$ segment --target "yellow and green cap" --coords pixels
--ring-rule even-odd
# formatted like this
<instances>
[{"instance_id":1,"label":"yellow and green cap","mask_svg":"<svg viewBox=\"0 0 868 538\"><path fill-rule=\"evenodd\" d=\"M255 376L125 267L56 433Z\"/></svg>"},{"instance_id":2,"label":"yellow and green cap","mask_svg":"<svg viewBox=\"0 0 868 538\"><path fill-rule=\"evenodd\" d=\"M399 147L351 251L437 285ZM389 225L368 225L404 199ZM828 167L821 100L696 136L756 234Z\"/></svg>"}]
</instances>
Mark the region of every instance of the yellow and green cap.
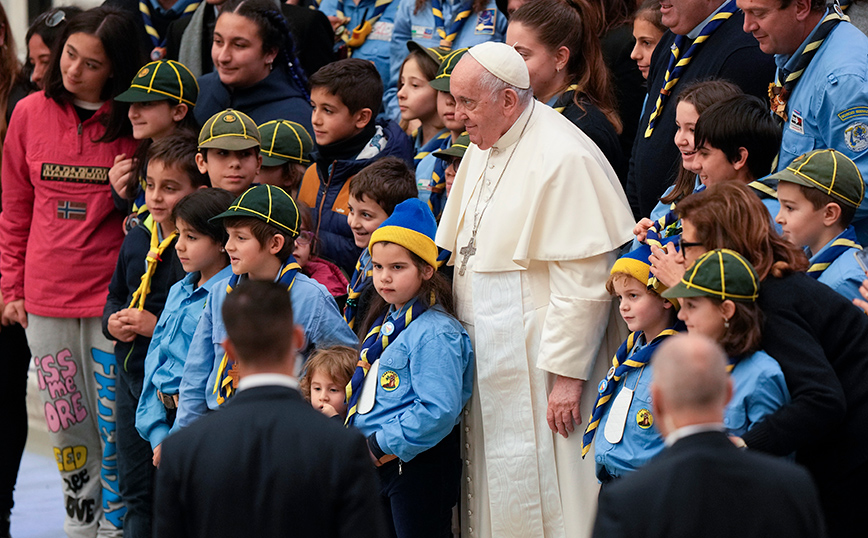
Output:
<instances>
[{"instance_id":1,"label":"yellow and green cap","mask_svg":"<svg viewBox=\"0 0 868 538\"><path fill-rule=\"evenodd\" d=\"M460 59L470 49L466 48L462 48L454 51L444 58L441 63L435 78L429 82L430 86L439 91L450 92L450 80L452 72Z\"/></svg>"},{"instance_id":2,"label":"yellow and green cap","mask_svg":"<svg viewBox=\"0 0 868 538\"><path fill-rule=\"evenodd\" d=\"M259 131L254 121L248 116L242 112L231 109L227 109L214 115L206 121L199 134L198 143L199 150L210 148L233 150L237 151L261 146L261 139Z\"/></svg>"},{"instance_id":3,"label":"yellow and green cap","mask_svg":"<svg viewBox=\"0 0 868 538\"><path fill-rule=\"evenodd\" d=\"M235 200L229 209L209 219L211 221L227 218L244 217L256 218L274 226L294 238L299 235L300 227L300 218L298 208L292 197L279 187L268 185L259 185L250 188Z\"/></svg>"},{"instance_id":4,"label":"yellow and green cap","mask_svg":"<svg viewBox=\"0 0 868 538\"><path fill-rule=\"evenodd\" d=\"M262 141L260 152L262 159L262 166L278 166L288 162L292 163L307 164L311 162L310 154L313 149L313 141L311 136L302 125L288 120L273 120L262 124L258 128Z\"/></svg>"},{"instance_id":5,"label":"yellow and green cap","mask_svg":"<svg viewBox=\"0 0 868 538\"><path fill-rule=\"evenodd\" d=\"M188 68L181 63L171 60L159 60L147 64L139 70L128 89L116 97L115 100L128 103L167 100L192 107L196 105L199 89L196 78Z\"/></svg>"},{"instance_id":6,"label":"yellow and green cap","mask_svg":"<svg viewBox=\"0 0 868 538\"><path fill-rule=\"evenodd\" d=\"M842 204L855 208L859 207L863 199L865 187L861 173L855 163L845 155L833 149L824 149L813 151L798 157L784 169L770 176L769 179L793 183L820 190Z\"/></svg>"},{"instance_id":7,"label":"yellow and green cap","mask_svg":"<svg viewBox=\"0 0 868 538\"><path fill-rule=\"evenodd\" d=\"M468 133L464 132L454 141L450 147L445 149L436 151L432 153L436 158L447 159L451 157L462 157L471 143Z\"/></svg>"},{"instance_id":8,"label":"yellow and green cap","mask_svg":"<svg viewBox=\"0 0 868 538\"><path fill-rule=\"evenodd\" d=\"M666 298L693 297L706 296L722 300L730 300L742 302L752 302L757 299L759 290L759 279L755 270L749 261L736 252L728 249L715 249L702 255L689 267L679 283L661 294Z\"/></svg>"}]
</instances>

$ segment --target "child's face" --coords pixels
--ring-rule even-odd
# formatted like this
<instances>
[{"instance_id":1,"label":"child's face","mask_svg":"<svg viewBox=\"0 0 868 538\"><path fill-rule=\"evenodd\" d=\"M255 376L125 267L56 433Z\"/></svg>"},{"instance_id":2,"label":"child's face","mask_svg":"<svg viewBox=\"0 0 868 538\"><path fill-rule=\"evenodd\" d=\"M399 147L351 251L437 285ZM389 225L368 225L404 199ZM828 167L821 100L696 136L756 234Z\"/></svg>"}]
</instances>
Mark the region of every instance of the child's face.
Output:
<instances>
[{"instance_id":1,"label":"child's face","mask_svg":"<svg viewBox=\"0 0 868 538\"><path fill-rule=\"evenodd\" d=\"M261 164L261 158L258 147L241 150L231 150L216 148L209 148L202 151L207 151L207 161L201 152L196 155L196 161L200 171L208 174L213 187L225 189L237 197L245 192L253 182L259 172Z\"/></svg>"},{"instance_id":2,"label":"child's face","mask_svg":"<svg viewBox=\"0 0 868 538\"><path fill-rule=\"evenodd\" d=\"M138 140L149 139L158 139L171 134L175 127L176 122L183 118L183 113L178 118L177 106L173 107L168 101L153 101L151 102L143 102L131 103L128 113L128 117L132 125L133 137Z\"/></svg>"},{"instance_id":3,"label":"child's face","mask_svg":"<svg viewBox=\"0 0 868 538\"><path fill-rule=\"evenodd\" d=\"M696 123L699 119L699 115L694 105L685 101L677 103L676 114L676 124L677 130L674 139L675 143L682 155L682 163L685 169L690 171L694 171L694 159L696 152L694 146L694 134Z\"/></svg>"},{"instance_id":4,"label":"child's face","mask_svg":"<svg viewBox=\"0 0 868 538\"><path fill-rule=\"evenodd\" d=\"M420 119L423 123L437 117L437 96L439 92L430 86L417 61L414 57L409 57L403 65L399 81L397 96L402 119L407 120Z\"/></svg>"},{"instance_id":5,"label":"child's face","mask_svg":"<svg viewBox=\"0 0 868 538\"><path fill-rule=\"evenodd\" d=\"M293 256L297 262L301 267L305 267L309 261L311 257L312 243L314 239L314 234L307 230L302 230L298 237L295 240L293 252Z\"/></svg>"},{"instance_id":6,"label":"child's face","mask_svg":"<svg viewBox=\"0 0 868 538\"><path fill-rule=\"evenodd\" d=\"M455 108L455 100L449 92L437 91L437 111L445 127L451 131L460 132L464 132L464 123L456 119Z\"/></svg>"},{"instance_id":7,"label":"child's face","mask_svg":"<svg viewBox=\"0 0 868 538\"><path fill-rule=\"evenodd\" d=\"M145 193L145 199L148 209L153 217L154 221L162 225L170 221L174 206L180 199L196 190L187 174L173 166L165 166L161 160L152 159L148 164Z\"/></svg>"},{"instance_id":8,"label":"child's face","mask_svg":"<svg viewBox=\"0 0 868 538\"><path fill-rule=\"evenodd\" d=\"M331 94L325 87L316 87L311 90L311 100L312 112L311 121L317 145L327 145L347 139L359 133L365 126L370 118L370 109L363 109L353 114L337 95Z\"/></svg>"},{"instance_id":9,"label":"child's face","mask_svg":"<svg viewBox=\"0 0 868 538\"><path fill-rule=\"evenodd\" d=\"M393 243L377 242L372 248L373 280L377 291L386 302L400 309L409 301L418 294L423 281L430 279L434 271L433 267L426 266L424 272L420 271L414 262L408 250L401 246Z\"/></svg>"},{"instance_id":10,"label":"child's face","mask_svg":"<svg viewBox=\"0 0 868 538\"><path fill-rule=\"evenodd\" d=\"M327 373L316 370L312 373L310 389L311 405L315 408L321 410L325 404L331 405L342 418L346 413L346 404L345 400L346 394L345 385L338 385Z\"/></svg>"},{"instance_id":11,"label":"child's face","mask_svg":"<svg viewBox=\"0 0 868 538\"><path fill-rule=\"evenodd\" d=\"M82 32L77 32L70 35L64 44L59 64L64 88L68 91L77 99L91 103L99 102L102 91L112 74L112 66L100 39L94 35Z\"/></svg>"},{"instance_id":12,"label":"child's face","mask_svg":"<svg viewBox=\"0 0 868 538\"><path fill-rule=\"evenodd\" d=\"M199 271L205 274L213 274L225 267L225 256L222 245L214 240L209 236L198 231L183 220L177 217L175 223L178 234L175 250L185 272L190 273Z\"/></svg>"},{"instance_id":13,"label":"child's face","mask_svg":"<svg viewBox=\"0 0 868 538\"><path fill-rule=\"evenodd\" d=\"M564 83L563 78L566 73L563 69L567 58L562 57L539 41L538 32L519 22L511 22L507 28L506 42L514 45L515 49L523 58L527 67L531 85L535 96L541 99L548 99L558 91Z\"/></svg>"},{"instance_id":14,"label":"child's face","mask_svg":"<svg viewBox=\"0 0 868 538\"><path fill-rule=\"evenodd\" d=\"M630 57L637 62L637 65L643 77L648 78L651 57L657 44L661 38L662 34L655 25L641 17L635 17L633 24L633 35L635 39L635 44Z\"/></svg>"},{"instance_id":15,"label":"child's face","mask_svg":"<svg viewBox=\"0 0 868 538\"><path fill-rule=\"evenodd\" d=\"M699 174L701 182L708 187L721 183L734 180L740 177L739 172L743 167L743 162L733 163L730 161L722 150L709 146L707 140L705 145L696 149L696 153L693 159L694 171Z\"/></svg>"},{"instance_id":16,"label":"child's face","mask_svg":"<svg viewBox=\"0 0 868 538\"><path fill-rule=\"evenodd\" d=\"M720 341L725 334L726 330L725 324L727 320L720 306L707 297L690 297L678 299L681 306L677 317L686 323L688 333L704 335L716 341Z\"/></svg>"},{"instance_id":17,"label":"child's face","mask_svg":"<svg viewBox=\"0 0 868 538\"><path fill-rule=\"evenodd\" d=\"M781 225L783 237L798 247L810 247L815 254L824 245L819 245L826 229L824 222L825 207L816 210L812 203L806 198L797 184L781 181L778 186L778 199L780 203L779 213L775 218L776 222Z\"/></svg>"},{"instance_id":18,"label":"child's face","mask_svg":"<svg viewBox=\"0 0 868 538\"><path fill-rule=\"evenodd\" d=\"M384 210L375 201L363 194L361 199L351 195L348 202L348 211L347 221L353 233L356 246L362 248L366 248L369 244L371 232L372 234L388 216Z\"/></svg>"},{"instance_id":19,"label":"child's face","mask_svg":"<svg viewBox=\"0 0 868 538\"><path fill-rule=\"evenodd\" d=\"M624 275L614 279L613 284L615 294L619 301L619 312L630 331L645 331L654 332L661 324L668 325L670 304L665 300L647 290L647 286L634 278ZM649 340L657 335L648 335Z\"/></svg>"},{"instance_id":20,"label":"child's face","mask_svg":"<svg viewBox=\"0 0 868 538\"><path fill-rule=\"evenodd\" d=\"M242 226L234 227L226 226L228 237L225 249L230 259L233 273L238 275L247 274L254 280L259 280L263 278L257 278L259 270L263 267L268 265L276 256L260 243L251 231L249 226ZM273 275L264 277L273 279Z\"/></svg>"},{"instance_id":21,"label":"child's face","mask_svg":"<svg viewBox=\"0 0 868 538\"><path fill-rule=\"evenodd\" d=\"M461 157L453 157L448 165L445 169L445 186L447 198L450 195L452 186L457 173L457 170L459 166L461 161Z\"/></svg>"}]
</instances>

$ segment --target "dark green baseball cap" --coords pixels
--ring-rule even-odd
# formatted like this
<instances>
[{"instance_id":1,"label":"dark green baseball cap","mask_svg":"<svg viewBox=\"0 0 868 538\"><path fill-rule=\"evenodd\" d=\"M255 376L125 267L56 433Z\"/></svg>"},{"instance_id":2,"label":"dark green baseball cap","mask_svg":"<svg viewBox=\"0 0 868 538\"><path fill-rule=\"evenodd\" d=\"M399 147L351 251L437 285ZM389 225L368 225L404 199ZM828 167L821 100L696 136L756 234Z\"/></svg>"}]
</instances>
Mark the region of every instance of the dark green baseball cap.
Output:
<instances>
[{"instance_id":1,"label":"dark green baseball cap","mask_svg":"<svg viewBox=\"0 0 868 538\"><path fill-rule=\"evenodd\" d=\"M210 221L227 218L238 217L249 217L256 218L276 227L289 235L293 239L298 236L301 224L298 208L292 197L279 187L268 185L259 185L250 188L235 200L228 210L211 218Z\"/></svg>"},{"instance_id":2,"label":"dark green baseball cap","mask_svg":"<svg viewBox=\"0 0 868 538\"><path fill-rule=\"evenodd\" d=\"M466 48L462 48L454 51L444 58L434 79L429 82L430 86L439 91L450 92L450 80L452 72L460 59L470 49Z\"/></svg>"},{"instance_id":3,"label":"dark green baseball cap","mask_svg":"<svg viewBox=\"0 0 868 538\"><path fill-rule=\"evenodd\" d=\"M310 153L313 149L313 141L310 135L302 125L288 120L273 120L262 124L258 128L262 141L260 152L262 159L262 166L278 166L288 162L292 163L307 164L311 162Z\"/></svg>"},{"instance_id":4,"label":"dark green baseball cap","mask_svg":"<svg viewBox=\"0 0 868 538\"><path fill-rule=\"evenodd\" d=\"M439 150L432 153L436 158L447 159L451 157L462 157L471 143L468 133L464 131L449 148L443 150Z\"/></svg>"},{"instance_id":5,"label":"dark green baseball cap","mask_svg":"<svg viewBox=\"0 0 868 538\"><path fill-rule=\"evenodd\" d=\"M417 42L411 40L407 42L407 47L410 52L417 50L424 53L436 62L439 67L446 57L451 53L450 49L439 47L434 48L432 47L426 47Z\"/></svg>"},{"instance_id":6,"label":"dark green baseball cap","mask_svg":"<svg viewBox=\"0 0 868 538\"><path fill-rule=\"evenodd\" d=\"M789 182L820 190L840 203L854 208L859 207L864 197L865 186L860 171L854 162L845 155L833 149L824 149L813 151L798 157L784 169L770 176L769 179Z\"/></svg>"},{"instance_id":7,"label":"dark green baseball cap","mask_svg":"<svg viewBox=\"0 0 868 538\"><path fill-rule=\"evenodd\" d=\"M661 294L665 298L695 297L702 296L713 297L723 300L730 300L744 302L752 302L757 299L759 288L759 279L755 270L749 261L736 252L728 249L715 249L700 256L687 270L679 283Z\"/></svg>"},{"instance_id":8,"label":"dark green baseball cap","mask_svg":"<svg viewBox=\"0 0 868 538\"><path fill-rule=\"evenodd\" d=\"M242 112L231 109L227 109L214 115L206 121L199 134L198 143L199 150L210 148L233 150L237 151L261 146L261 137L255 122L248 116Z\"/></svg>"},{"instance_id":9,"label":"dark green baseball cap","mask_svg":"<svg viewBox=\"0 0 868 538\"><path fill-rule=\"evenodd\" d=\"M199 91L199 87L195 77L185 65L172 60L160 60L146 64L140 69L134 78L129 88L114 99L121 102L149 102L163 100L168 100L194 107L196 103Z\"/></svg>"}]
</instances>

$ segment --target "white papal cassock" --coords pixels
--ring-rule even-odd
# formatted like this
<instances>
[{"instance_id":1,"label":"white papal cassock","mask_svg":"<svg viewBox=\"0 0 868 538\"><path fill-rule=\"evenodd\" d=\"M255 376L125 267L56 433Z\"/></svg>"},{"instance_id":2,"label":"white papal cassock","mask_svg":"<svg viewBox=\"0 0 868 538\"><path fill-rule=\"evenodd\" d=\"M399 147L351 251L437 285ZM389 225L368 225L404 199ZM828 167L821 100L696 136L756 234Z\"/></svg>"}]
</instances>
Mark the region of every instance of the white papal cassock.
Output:
<instances>
[{"instance_id":1,"label":"white papal cassock","mask_svg":"<svg viewBox=\"0 0 868 538\"><path fill-rule=\"evenodd\" d=\"M556 374L591 381L585 385L580 408L585 422L595 399L594 381L602 378L624 334L604 285L618 247L632 238L633 219L623 191L611 166L593 142L560 114L539 102L532 102L515 123L487 152L471 144L462 161L438 229L437 244L453 252L456 311L472 339L477 360L474 392L464 417L466 475L462 495L462 536L506 538L581 538L590 534L598 490L593 458L581 459L581 426L566 439L551 432L546 422L547 398ZM469 257L465 275L458 274L463 257L459 252L471 239L475 216L479 214L474 256Z\"/></svg>"}]
</instances>

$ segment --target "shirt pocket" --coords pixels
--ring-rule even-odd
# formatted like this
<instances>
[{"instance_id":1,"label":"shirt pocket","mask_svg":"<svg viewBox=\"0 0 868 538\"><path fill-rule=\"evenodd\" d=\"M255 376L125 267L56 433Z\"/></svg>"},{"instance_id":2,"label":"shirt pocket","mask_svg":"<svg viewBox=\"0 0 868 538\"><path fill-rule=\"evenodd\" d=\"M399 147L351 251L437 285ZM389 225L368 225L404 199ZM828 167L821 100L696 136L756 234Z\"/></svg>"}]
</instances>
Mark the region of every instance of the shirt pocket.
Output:
<instances>
[{"instance_id":1,"label":"shirt pocket","mask_svg":"<svg viewBox=\"0 0 868 538\"><path fill-rule=\"evenodd\" d=\"M749 422L745 402L743 401L729 407L728 405L725 411L724 424L727 431L730 435L741 436L748 430Z\"/></svg>"},{"instance_id":2,"label":"shirt pocket","mask_svg":"<svg viewBox=\"0 0 868 538\"><path fill-rule=\"evenodd\" d=\"M411 389L411 381L408 349L397 343L391 346L384 351L380 359L377 384L378 383L377 397L380 402L400 402Z\"/></svg>"},{"instance_id":3,"label":"shirt pocket","mask_svg":"<svg viewBox=\"0 0 868 538\"><path fill-rule=\"evenodd\" d=\"M796 157L807 153L811 151L815 148L816 142L814 138L807 134L801 134L794 132L788 124L784 129L784 133L782 138L781 147L784 152Z\"/></svg>"}]
</instances>

